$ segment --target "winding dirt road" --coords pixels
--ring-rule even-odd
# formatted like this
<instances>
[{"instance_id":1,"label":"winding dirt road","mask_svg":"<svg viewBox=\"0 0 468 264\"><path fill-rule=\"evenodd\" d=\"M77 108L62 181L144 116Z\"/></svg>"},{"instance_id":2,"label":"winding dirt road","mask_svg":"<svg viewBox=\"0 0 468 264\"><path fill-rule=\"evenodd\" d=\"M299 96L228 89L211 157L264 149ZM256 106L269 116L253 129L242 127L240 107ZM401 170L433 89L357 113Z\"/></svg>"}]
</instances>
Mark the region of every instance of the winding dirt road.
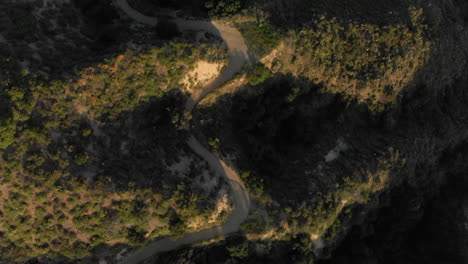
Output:
<instances>
[{"instance_id":1,"label":"winding dirt road","mask_svg":"<svg viewBox=\"0 0 468 264\"><path fill-rule=\"evenodd\" d=\"M121 263L128 264L136 264L158 253L175 249L184 245L188 245L198 242L212 239L218 237L222 237L239 230L241 224L247 217L250 205L249 197L245 187L237 173L231 169L222 161L217 158L200 144L195 137L191 136L187 143L192 150L206 160L213 170L227 178L232 190L234 205L235 207L228 219L221 225L208 229L184 235L182 238L175 240L168 238L160 239L152 242L145 247L137 251L131 253L119 262ZM206 85L202 90L194 92L191 97L187 102L185 108L187 112L191 112L198 102L215 89L230 80L247 63L251 63L248 53L248 49L243 37L240 32L233 27L216 21L188 20L175 18L171 21L176 23L181 31L193 30L196 31L205 31L221 37L228 47L230 59L228 64L223 72L215 79ZM145 16L137 11L130 7L126 0L116 0L117 5L130 17L134 20L141 23L153 26L157 25L157 18Z\"/></svg>"}]
</instances>

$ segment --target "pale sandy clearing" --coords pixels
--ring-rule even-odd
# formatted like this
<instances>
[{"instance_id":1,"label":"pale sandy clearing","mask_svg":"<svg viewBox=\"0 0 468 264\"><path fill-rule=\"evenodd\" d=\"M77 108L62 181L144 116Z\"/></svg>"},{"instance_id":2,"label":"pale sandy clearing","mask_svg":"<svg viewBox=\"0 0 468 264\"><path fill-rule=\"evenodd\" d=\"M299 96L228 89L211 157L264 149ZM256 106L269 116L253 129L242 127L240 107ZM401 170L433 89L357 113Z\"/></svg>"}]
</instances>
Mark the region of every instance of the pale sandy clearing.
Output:
<instances>
[{"instance_id":1,"label":"pale sandy clearing","mask_svg":"<svg viewBox=\"0 0 468 264\"><path fill-rule=\"evenodd\" d=\"M213 63L206 61L201 60L197 62L193 70L188 73L182 81L186 88L191 91L193 87L199 86L203 86L211 80L218 76L222 68L223 64L219 63Z\"/></svg>"}]
</instances>

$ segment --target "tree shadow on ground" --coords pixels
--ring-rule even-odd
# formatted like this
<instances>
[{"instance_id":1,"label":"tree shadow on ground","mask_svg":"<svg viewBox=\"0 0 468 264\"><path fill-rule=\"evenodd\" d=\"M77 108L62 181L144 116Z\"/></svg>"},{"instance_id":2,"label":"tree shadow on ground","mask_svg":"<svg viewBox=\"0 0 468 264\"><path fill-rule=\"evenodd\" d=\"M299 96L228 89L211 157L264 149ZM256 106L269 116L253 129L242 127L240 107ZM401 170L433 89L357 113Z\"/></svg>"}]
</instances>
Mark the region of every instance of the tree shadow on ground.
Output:
<instances>
[{"instance_id":1,"label":"tree shadow on ground","mask_svg":"<svg viewBox=\"0 0 468 264\"><path fill-rule=\"evenodd\" d=\"M104 138L97 137L97 152L102 154L101 160L97 163L104 164L100 169L103 175L107 175L113 178L113 182L122 188L127 188L129 182L134 182L139 186L145 188L152 186L151 182L162 188L163 182L158 182L158 166L163 166L157 159L171 161L177 160L180 154L178 150L186 149L186 140L188 136L187 128L183 128L184 103L190 95L175 91L166 93L162 98L155 98L131 110L122 113L112 121L103 124L101 128Z\"/></svg>"},{"instance_id":2,"label":"tree shadow on ground","mask_svg":"<svg viewBox=\"0 0 468 264\"><path fill-rule=\"evenodd\" d=\"M329 171L330 164L324 162L324 156L337 145L337 140L343 137L350 147L362 140L361 149L371 148L385 137L374 130L382 130L381 115L371 113L365 106L353 104L347 107L347 102L339 95L320 92L321 87L307 80L296 78L290 75L277 74L275 77L258 86L249 88L248 92L221 97L211 107L199 109L199 118L215 120L203 127L204 134L210 138L222 138L221 142L229 142L229 146L220 145L220 149L238 148L241 154L235 165L242 171L250 171L250 177L263 179L266 193L276 201L297 203L303 195L320 191L324 193L335 183L341 181L343 177L353 171L356 165L353 161L348 164L337 161L332 165L340 170L330 171L326 177L315 175L305 176L306 171L317 172L317 165L322 164L324 170ZM346 158L351 157L355 160L366 160L371 154L358 152L351 147L348 151L342 154Z\"/></svg>"}]
</instances>

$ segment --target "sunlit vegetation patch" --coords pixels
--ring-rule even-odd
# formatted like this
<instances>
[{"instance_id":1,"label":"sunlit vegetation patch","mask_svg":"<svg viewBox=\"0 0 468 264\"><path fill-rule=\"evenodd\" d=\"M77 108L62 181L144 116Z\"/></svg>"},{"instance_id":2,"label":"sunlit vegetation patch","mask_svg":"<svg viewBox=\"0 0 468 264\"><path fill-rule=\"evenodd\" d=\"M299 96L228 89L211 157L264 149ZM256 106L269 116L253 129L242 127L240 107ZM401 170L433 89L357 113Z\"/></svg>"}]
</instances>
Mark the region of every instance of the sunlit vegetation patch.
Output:
<instances>
[{"instance_id":1,"label":"sunlit vegetation patch","mask_svg":"<svg viewBox=\"0 0 468 264\"><path fill-rule=\"evenodd\" d=\"M114 117L123 111L131 109L152 97L161 97L166 91L178 87L183 77L198 59L204 59L210 61L222 61L226 58L223 49L207 45L202 45L198 48L190 44L180 43L174 43L159 49L154 49L149 52L137 54L128 52L97 66L84 69L80 74L81 78L69 84L69 89L76 94L76 106L81 114L86 113L91 117Z\"/></svg>"},{"instance_id":2,"label":"sunlit vegetation patch","mask_svg":"<svg viewBox=\"0 0 468 264\"><path fill-rule=\"evenodd\" d=\"M102 244L113 245L121 243L137 246L143 244L147 239L165 235L180 236L187 228L184 221L195 215L199 214L197 201L198 197L194 194L182 194L183 186L167 197L161 194L155 194L149 189L137 189L117 192L109 190L108 183L98 182L91 186L77 178L67 178L67 183L58 185L51 181L43 181L14 175L10 175L0 183L1 194L0 199L0 244L2 248L2 259L12 261L24 261L34 257L49 256L63 256L73 259L88 256L93 247ZM57 178L61 176L56 173L48 176ZM174 227L175 220L180 224Z\"/></svg>"},{"instance_id":3,"label":"sunlit vegetation patch","mask_svg":"<svg viewBox=\"0 0 468 264\"><path fill-rule=\"evenodd\" d=\"M246 76L247 80L250 85L254 86L258 85L262 83L273 76L272 72L262 64L256 64L248 71Z\"/></svg>"},{"instance_id":4,"label":"sunlit vegetation patch","mask_svg":"<svg viewBox=\"0 0 468 264\"><path fill-rule=\"evenodd\" d=\"M396 101L396 97L403 88L411 83L416 73L423 67L429 56L431 44L427 39L427 26L422 23L422 9L410 8L411 20L411 26L404 24L388 25L380 27L372 24L362 24L351 22L347 24L323 17L316 21L310 26L293 34L285 39L285 46L279 51L284 55L275 63L279 67L283 67L283 71L292 73L297 76L303 76L317 83L323 84L324 90L335 93L341 93L351 99L356 99L378 108L378 105Z\"/></svg>"},{"instance_id":5,"label":"sunlit vegetation patch","mask_svg":"<svg viewBox=\"0 0 468 264\"><path fill-rule=\"evenodd\" d=\"M135 54L131 52L119 56L95 67L91 67L84 70L80 73L81 78L69 84L70 90L75 93L78 103L76 107L89 107L89 109L83 110L78 110L82 113L87 112L88 115L97 118L102 116L113 117L122 111L130 109L152 97L160 97L169 89L175 88L187 70L200 55L193 45L187 44L175 43L164 47L160 49L154 49L147 53Z\"/></svg>"}]
</instances>

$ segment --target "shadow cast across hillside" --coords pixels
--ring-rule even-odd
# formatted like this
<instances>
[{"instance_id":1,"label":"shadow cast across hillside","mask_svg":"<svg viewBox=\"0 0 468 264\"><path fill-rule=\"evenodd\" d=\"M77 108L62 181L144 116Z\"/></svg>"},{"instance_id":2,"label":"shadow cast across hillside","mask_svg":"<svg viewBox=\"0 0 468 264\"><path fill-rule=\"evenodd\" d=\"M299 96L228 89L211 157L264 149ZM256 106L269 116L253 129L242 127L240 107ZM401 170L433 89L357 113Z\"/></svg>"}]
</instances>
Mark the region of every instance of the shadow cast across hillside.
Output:
<instances>
[{"instance_id":1,"label":"shadow cast across hillside","mask_svg":"<svg viewBox=\"0 0 468 264\"><path fill-rule=\"evenodd\" d=\"M318 19L322 16L338 18L338 20L346 23L351 21L379 25L386 25L406 23L410 22L408 11L410 5L408 1L400 0L393 0L389 1L385 0L318 0L314 1L302 0L280 0L269 2L266 6L266 10L271 14L270 19L273 24L283 28L292 29L300 29L304 24L308 24L312 19Z\"/></svg>"},{"instance_id":2,"label":"shadow cast across hillside","mask_svg":"<svg viewBox=\"0 0 468 264\"><path fill-rule=\"evenodd\" d=\"M194 115L195 120L203 120L203 124L198 124L202 132L198 137L204 135L209 139L220 139L219 152L226 156L235 154L234 165L241 172L249 172L245 182L252 192L263 192L283 208L290 207L295 208L304 202L315 204L325 199L326 194L336 189L336 184L342 185L346 177L354 181L360 182L367 179L367 172L376 172L380 160L389 158L389 153L399 152L406 160L406 166L391 172L391 182L415 179L425 174L438 176L429 172L429 166L443 154L441 150L449 148L467 139L465 133L459 133L468 112L464 107L462 101L468 98L468 94L461 88L462 82L448 90L444 96L433 97L431 90L421 84L416 88L417 92L409 94L402 94L403 99L379 112L371 112L366 105L344 100L340 95L320 92L320 87L306 80L297 79L291 76L278 75L259 86L247 88L238 94L221 96L213 105L199 108ZM407 175L401 177L395 175Z\"/></svg>"},{"instance_id":3,"label":"shadow cast across hillside","mask_svg":"<svg viewBox=\"0 0 468 264\"><path fill-rule=\"evenodd\" d=\"M211 120L201 125L202 133L210 139L217 138L221 139L220 151L227 155L232 150L242 153L236 159L237 164L233 164L242 172L249 171L252 179L261 178L266 192L276 201L295 201L303 195L308 196L308 193L327 190L333 182L339 181L354 164L340 164L341 170L325 177L305 176L305 171L315 172L320 162L327 170L324 156L337 145L337 140L342 137L349 138L348 144L368 137L364 144L371 148L380 139L372 137L371 127L378 127L379 117L374 115L364 106L355 105L347 106L347 102L339 95L320 92L321 87L305 79L298 79L290 75L278 75L255 87L248 87L238 94L221 96L212 106L199 108L194 116L195 120ZM350 151L342 155L350 156L357 160L360 158ZM313 185L308 183L315 180ZM303 181L307 177L307 184Z\"/></svg>"},{"instance_id":4,"label":"shadow cast across hillside","mask_svg":"<svg viewBox=\"0 0 468 264\"><path fill-rule=\"evenodd\" d=\"M153 98L131 110L122 112L116 117L108 121L103 122L99 127L100 133L95 137L96 151L102 155L96 164L101 164L100 169L102 174L111 176L120 189L128 188L128 183L133 182L138 186L145 188L152 186L151 181L162 187L163 183L157 183L157 176L162 170L157 166L164 166L158 159L165 160L170 163L178 159L178 150L185 149L188 133L184 118L184 103L189 95L176 91L171 91L159 98Z\"/></svg>"},{"instance_id":5,"label":"shadow cast across hillside","mask_svg":"<svg viewBox=\"0 0 468 264\"><path fill-rule=\"evenodd\" d=\"M130 46L129 43L135 43L139 47L160 46L177 35L172 34L166 39L159 35L156 28L150 27L136 29L130 28L131 24L125 14L113 5L111 0L89 1L76 1L53 3L44 1L9 3L3 3L0 12L0 30L2 34L1 47L1 55L6 59L16 61L18 70L26 70L30 73L39 75L49 79L64 79L74 75L78 71L84 68L95 65L97 61L102 61L118 54L125 53Z\"/></svg>"},{"instance_id":6,"label":"shadow cast across hillside","mask_svg":"<svg viewBox=\"0 0 468 264\"><path fill-rule=\"evenodd\" d=\"M110 6L111 1L80 1L53 3L46 1L20 1L16 3L4 3L1 12L0 30L5 40L5 44L10 47L11 51L10 57L20 62L23 69L28 68L31 73L40 73L49 75L54 78L64 73L70 73L77 64L89 63L97 58L102 57L102 53L118 52L119 42L126 42L124 32L128 31L125 26L119 23L117 10Z\"/></svg>"},{"instance_id":7,"label":"shadow cast across hillside","mask_svg":"<svg viewBox=\"0 0 468 264\"><path fill-rule=\"evenodd\" d=\"M468 153L466 141L453 148L446 149L437 161L437 167L432 169L431 174L424 174L425 178L418 181L417 186L408 183L396 188L391 195L386 195L384 204L379 208L372 209L370 218L359 225L350 228L349 233L332 253L332 258L318 262L322 264L341 264L346 263L355 264L375 260L384 264L409 262L416 263L464 263L468 257L466 250L468 242L466 238L468 232L465 227L467 218L465 212L468 207L468 197L465 190L468 186L468 179L466 175L468 168L464 158ZM434 178L434 174L443 175L438 178Z\"/></svg>"}]
</instances>

